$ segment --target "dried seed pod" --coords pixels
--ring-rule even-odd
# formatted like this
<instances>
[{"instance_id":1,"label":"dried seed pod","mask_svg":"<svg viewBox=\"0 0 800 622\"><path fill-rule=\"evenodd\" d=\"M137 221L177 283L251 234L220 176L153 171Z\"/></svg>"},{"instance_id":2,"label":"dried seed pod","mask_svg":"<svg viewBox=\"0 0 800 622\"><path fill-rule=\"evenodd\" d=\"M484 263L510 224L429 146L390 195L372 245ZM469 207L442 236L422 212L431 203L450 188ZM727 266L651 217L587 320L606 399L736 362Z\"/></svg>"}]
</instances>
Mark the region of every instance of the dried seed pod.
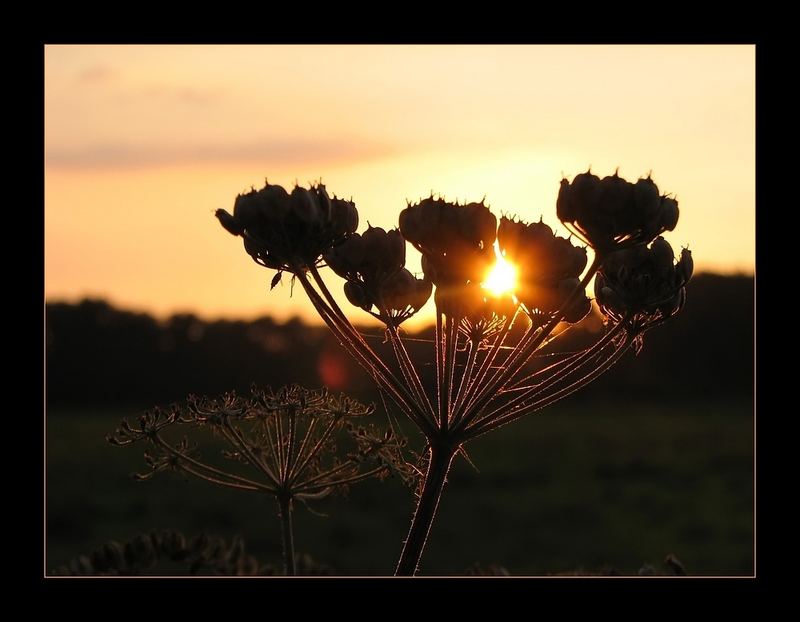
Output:
<instances>
[{"instance_id":1,"label":"dried seed pod","mask_svg":"<svg viewBox=\"0 0 800 622\"><path fill-rule=\"evenodd\" d=\"M390 315L381 319L397 325L415 313L424 303L430 295L430 286L415 278L404 268L406 256L405 241L399 231L370 226L363 234L354 234L325 254L325 259L334 272L348 280L344 286L345 295L352 304L369 312L376 305L380 314L386 312Z\"/></svg>"},{"instance_id":2,"label":"dried seed pod","mask_svg":"<svg viewBox=\"0 0 800 622\"><path fill-rule=\"evenodd\" d=\"M319 263L322 255L354 232L358 223L358 214L354 203L335 198L331 200L324 185L320 184L309 188L295 187L290 194L282 186L266 184L264 188L237 196L232 215L221 209L216 211L216 215L223 227L234 235L241 235L244 239L246 252L259 264L269 268L284 270L294 273Z\"/></svg>"},{"instance_id":3,"label":"dried seed pod","mask_svg":"<svg viewBox=\"0 0 800 622\"><path fill-rule=\"evenodd\" d=\"M629 316L631 324L636 330L644 329L673 315L681 309L685 300L685 286L691 276L692 268L691 254L684 249L678 262L674 264L674 252L667 241L659 236L650 246L640 245L609 254L603 263L595 279L595 292L601 311L609 317L617 321Z\"/></svg>"},{"instance_id":4,"label":"dried seed pod","mask_svg":"<svg viewBox=\"0 0 800 622\"><path fill-rule=\"evenodd\" d=\"M670 245L662 237L658 237L653 243L651 247L652 258L656 269L660 275L668 276L673 267L674 257L674 253Z\"/></svg>"},{"instance_id":5,"label":"dried seed pod","mask_svg":"<svg viewBox=\"0 0 800 622\"><path fill-rule=\"evenodd\" d=\"M575 323L579 322L589 314L591 310L591 301L584 295L580 297L566 309L563 320L570 323Z\"/></svg>"},{"instance_id":6,"label":"dried seed pod","mask_svg":"<svg viewBox=\"0 0 800 622\"><path fill-rule=\"evenodd\" d=\"M296 186L290 194L289 205L290 215L292 219L298 222L309 231L321 227L323 220L323 215L318 202L312 192L303 188Z\"/></svg>"},{"instance_id":7,"label":"dried seed pod","mask_svg":"<svg viewBox=\"0 0 800 622\"><path fill-rule=\"evenodd\" d=\"M519 268L519 282L516 294L531 316L546 317L559 310L580 284L580 276L587 263L586 249L574 246L567 238L555 236L552 229L543 222L529 223L518 222L502 217L498 231L498 244L504 256ZM574 307L566 310L565 321L573 321L568 318L585 317L585 294L577 298Z\"/></svg>"},{"instance_id":8,"label":"dried seed pod","mask_svg":"<svg viewBox=\"0 0 800 622\"><path fill-rule=\"evenodd\" d=\"M684 283L689 281L693 273L693 261L691 252L687 249L683 249L679 261L679 270Z\"/></svg>"},{"instance_id":9,"label":"dried seed pod","mask_svg":"<svg viewBox=\"0 0 800 622\"><path fill-rule=\"evenodd\" d=\"M331 222L334 232L343 235L355 233L358 227L359 219L358 212L353 202L334 197L330 202Z\"/></svg>"},{"instance_id":10,"label":"dried seed pod","mask_svg":"<svg viewBox=\"0 0 800 622\"><path fill-rule=\"evenodd\" d=\"M650 177L638 179L636 183L630 183L616 175L600 178L588 172L576 176L571 183L564 179L561 183L557 203L558 217L573 231L600 253L604 255L616 250L637 244L647 244L665 230L673 230L678 220L678 203L673 199L659 195L658 187Z\"/></svg>"},{"instance_id":11,"label":"dried seed pod","mask_svg":"<svg viewBox=\"0 0 800 622\"><path fill-rule=\"evenodd\" d=\"M663 197L661 203L661 210L662 214L661 219L661 224L664 230L670 231L674 230L677 224L679 216L679 212L678 203L675 199Z\"/></svg>"},{"instance_id":12,"label":"dried seed pod","mask_svg":"<svg viewBox=\"0 0 800 622\"><path fill-rule=\"evenodd\" d=\"M215 215L219 220L223 227L232 234L238 236L242 234L244 230L244 226L233 216L224 210L219 209L215 211Z\"/></svg>"},{"instance_id":13,"label":"dried seed pod","mask_svg":"<svg viewBox=\"0 0 800 622\"><path fill-rule=\"evenodd\" d=\"M463 205L429 197L403 210L400 215L400 233L423 254L423 272L437 286L458 286L469 283L480 283L488 269L494 262L493 244L496 238L497 220L484 203L471 203Z\"/></svg>"},{"instance_id":14,"label":"dried seed pod","mask_svg":"<svg viewBox=\"0 0 800 622\"><path fill-rule=\"evenodd\" d=\"M347 281L344 285L344 292L349 302L355 306L368 310L372 307L373 302L360 283L352 281Z\"/></svg>"}]
</instances>

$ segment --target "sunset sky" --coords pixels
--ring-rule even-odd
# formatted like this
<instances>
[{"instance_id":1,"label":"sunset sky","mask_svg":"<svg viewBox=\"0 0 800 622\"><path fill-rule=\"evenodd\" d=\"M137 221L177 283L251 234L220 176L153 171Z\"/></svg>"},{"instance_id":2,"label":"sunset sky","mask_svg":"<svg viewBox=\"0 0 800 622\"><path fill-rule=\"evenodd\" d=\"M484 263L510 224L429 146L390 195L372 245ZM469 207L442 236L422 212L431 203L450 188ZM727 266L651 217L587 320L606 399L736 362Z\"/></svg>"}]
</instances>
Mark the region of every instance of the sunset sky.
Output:
<instances>
[{"instance_id":1,"label":"sunset sky","mask_svg":"<svg viewBox=\"0 0 800 622\"><path fill-rule=\"evenodd\" d=\"M433 191L449 199L486 200L497 216L513 213L526 220L543 219L556 228L555 202L560 180L591 168L602 177L618 169L631 181L650 172L662 191L676 194L682 212L678 228L665 236L675 247L690 246L697 270L753 273L755 249L755 47L748 46L46 46L45 57L45 293L48 300L77 300L85 296L103 297L118 305L163 315L188 310L204 317L315 316L299 287L290 299L289 282L269 293L272 272L257 266L212 215L217 208L231 209L237 194L268 181L288 185L322 179L330 192L355 200L361 217L360 231L368 225L394 227L407 199L415 201ZM409 269L419 270L418 254L409 247ZM368 317L353 308L355 318Z\"/></svg>"}]
</instances>

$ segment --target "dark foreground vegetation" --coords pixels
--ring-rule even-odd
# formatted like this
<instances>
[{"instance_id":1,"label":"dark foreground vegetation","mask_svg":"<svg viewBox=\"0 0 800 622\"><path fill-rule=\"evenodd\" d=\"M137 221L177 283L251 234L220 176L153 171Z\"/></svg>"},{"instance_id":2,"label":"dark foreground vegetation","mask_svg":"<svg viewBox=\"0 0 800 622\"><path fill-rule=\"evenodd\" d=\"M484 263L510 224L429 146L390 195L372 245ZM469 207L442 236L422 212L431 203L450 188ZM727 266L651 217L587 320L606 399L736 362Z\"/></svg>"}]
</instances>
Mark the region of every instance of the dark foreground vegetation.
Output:
<instances>
[{"instance_id":1,"label":"dark foreground vegetation","mask_svg":"<svg viewBox=\"0 0 800 622\"><path fill-rule=\"evenodd\" d=\"M673 552L692 574L750 574L753 566L753 278L698 275L688 286L687 308L669 323L646 335L647 344L636 361L632 352L609 374L556 406L474 442L469 449L474 468L461 458L456 462L422 568L424 574L462 574L473 564L502 566L512 574L541 574L614 569L633 574L646 563L660 569L665 556ZM52 569L111 540L126 541L152 529L173 528L186 534L215 533L230 543L239 534L260 563L280 563L279 528L261 505L265 500L165 476L142 486L127 476L143 466L140 452L115 450L103 440L121 419L150 406L184 399L189 393L216 394L233 388L244 392L252 382L276 387L293 382L351 392L367 402L379 402L370 382L323 328L309 327L296 320L281 325L267 318L251 322L205 322L185 314L160 323L149 316L120 311L99 300L74 305L49 303L47 309L47 569ZM354 488L347 499L329 498L296 512L297 549L333 572L344 574L390 574L414 502L408 488L391 479ZM598 322L586 321L560 342L561 348L577 347ZM377 348L382 344L378 329L371 328ZM411 445L419 451L419 439L411 436Z\"/></svg>"}]
</instances>

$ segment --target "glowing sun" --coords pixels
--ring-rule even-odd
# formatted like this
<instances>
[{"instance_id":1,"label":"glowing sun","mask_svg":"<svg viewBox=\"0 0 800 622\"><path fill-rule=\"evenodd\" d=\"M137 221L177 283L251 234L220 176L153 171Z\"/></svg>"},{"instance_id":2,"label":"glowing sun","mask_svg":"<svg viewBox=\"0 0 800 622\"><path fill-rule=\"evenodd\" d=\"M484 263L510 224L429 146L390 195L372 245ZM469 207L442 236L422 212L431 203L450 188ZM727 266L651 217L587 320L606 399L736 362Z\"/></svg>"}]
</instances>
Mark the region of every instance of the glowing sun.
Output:
<instances>
[{"instance_id":1,"label":"glowing sun","mask_svg":"<svg viewBox=\"0 0 800 622\"><path fill-rule=\"evenodd\" d=\"M485 280L482 285L491 295L498 297L513 292L517 284L517 267L506 260L500 252L496 243L494 248L496 257L496 262L487 275Z\"/></svg>"}]
</instances>

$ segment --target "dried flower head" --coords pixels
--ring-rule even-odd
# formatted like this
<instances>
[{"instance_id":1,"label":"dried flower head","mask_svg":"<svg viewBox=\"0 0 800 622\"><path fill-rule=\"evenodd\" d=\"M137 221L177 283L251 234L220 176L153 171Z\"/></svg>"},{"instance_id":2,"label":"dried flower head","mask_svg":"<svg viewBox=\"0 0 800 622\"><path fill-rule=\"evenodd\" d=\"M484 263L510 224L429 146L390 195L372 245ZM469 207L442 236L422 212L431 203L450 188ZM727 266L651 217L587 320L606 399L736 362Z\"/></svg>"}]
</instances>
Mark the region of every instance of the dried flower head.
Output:
<instances>
[{"instance_id":1,"label":"dried flower head","mask_svg":"<svg viewBox=\"0 0 800 622\"><path fill-rule=\"evenodd\" d=\"M294 273L317 264L321 255L335 244L354 232L358 225L358 214L354 203L336 197L330 198L324 185L318 184L307 189L296 186L289 194L282 186L266 184L264 188L237 196L234 204L233 215L222 209L216 210L216 215L223 227L231 233L243 237L245 249L255 262L266 267Z\"/></svg>"},{"instance_id":2,"label":"dried flower head","mask_svg":"<svg viewBox=\"0 0 800 622\"><path fill-rule=\"evenodd\" d=\"M520 275L516 295L526 308L533 321L542 324L568 300L581 285L580 277L587 265L587 254L585 248L574 246L568 239L554 235L552 229L543 222L526 224L502 216L498 230L499 247L506 257L518 266ZM582 293L566 311L564 320L572 323L580 321L590 310L590 300Z\"/></svg>"},{"instance_id":3,"label":"dried flower head","mask_svg":"<svg viewBox=\"0 0 800 622\"><path fill-rule=\"evenodd\" d=\"M397 325L418 311L428 301L432 288L430 281L415 278L405 267L405 241L398 230L386 231L379 227L370 227L362 234L355 233L325 253L325 260L334 272L345 279L344 290L346 296L351 303L369 312L376 307L378 311L377 316L385 322Z\"/></svg>"},{"instance_id":4,"label":"dried flower head","mask_svg":"<svg viewBox=\"0 0 800 622\"><path fill-rule=\"evenodd\" d=\"M673 230L677 224L679 213L677 200L659 194L658 186L649 177L640 179L635 183L631 183L615 174L601 179L588 171L575 176L571 183L564 178L561 182L557 203L557 214L560 220L601 254L636 244L647 244L662 232Z\"/></svg>"},{"instance_id":5,"label":"dried flower head","mask_svg":"<svg viewBox=\"0 0 800 622\"><path fill-rule=\"evenodd\" d=\"M370 477L384 478L394 472L405 478L410 477L410 471L402 456L403 441L391 430L382 433L372 424L358 424L356 420L371 414L374 409L344 395L333 395L324 390L316 391L293 385L274 392L253 387L249 396L241 397L232 392L214 399L190 397L184 406L175 406L168 412L155 408L141 416L135 426L124 419L120 428L107 438L112 444L123 445L145 440L151 446L144 456L151 471L136 475L136 479L147 479L160 470L172 470L199 477L213 483L238 489L255 491L301 500L323 497L333 491ZM169 440L163 432L172 425L209 429L229 444L223 454L225 458L249 467L256 475L247 474L240 468L224 468L203 459L194 444L185 439ZM337 450L337 444L350 447L344 453Z\"/></svg>"},{"instance_id":6,"label":"dried flower head","mask_svg":"<svg viewBox=\"0 0 800 622\"><path fill-rule=\"evenodd\" d=\"M422 253L422 264L425 275L439 288L459 286L469 283L479 283L495 260L493 246L496 236L497 219L483 203L470 203L463 205L448 202L440 198L435 200L432 196L414 205L410 205L400 213L399 223L402 236Z\"/></svg>"},{"instance_id":7,"label":"dried flower head","mask_svg":"<svg viewBox=\"0 0 800 622\"><path fill-rule=\"evenodd\" d=\"M482 316L491 317L503 305L500 301L487 298L479 286L496 260L493 247L496 237L497 219L483 202L460 205L432 196L412 205L408 205L400 214L399 221L401 234L422 254L421 263L425 278L436 285L435 299L438 308L447 315L455 317L465 317L477 322Z\"/></svg>"},{"instance_id":8,"label":"dried flower head","mask_svg":"<svg viewBox=\"0 0 800 622\"><path fill-rule=\"evenodd\" d=\"M673 250L667 241L659 236L649 247L643 244L609 254L595 277L595 294L602 313L616 321L621 321L624 316L629 316L629 328L637 332L645 330L671 317L681 309L685 301L685 286L692 276L693 262L689 249L683 249L679 260L675 264Z\"/></svg>"},{"instance_id":9,"label":"dried flower head","mask_svg":"<svg viewBox=\"0 0 800 622\"><path fill-rule=\"evenodd\" d=\"M296 574L291 514L294 502L320 499L369 478L384 478L396 472L409 485L416 480L416 472L403 458L402 449L406 442L390 429L382 433L373 424L358 424L356 420L372 414L374 409L344 395L333 395L324 390L316 392L293 384L275 392L252 387L249 397L240 397L230 392L214 399L190 397L184 406L174 406L167 413L157 408L147 412L133 426L125 419L118 430L106 438L112 444L125 445L144 440L150 445L144 456L150 472L134 475L137 480L149 479L156 471L171 470L197 477L211 483L231 488L269 494L277 500L281 522L286 574ZM225 440L229 447L221 453L229 462L225 466L204 459L186 437L176 441L169 438L164 432L173 425L206 429Z\"/></svg>"}]
</instances>

